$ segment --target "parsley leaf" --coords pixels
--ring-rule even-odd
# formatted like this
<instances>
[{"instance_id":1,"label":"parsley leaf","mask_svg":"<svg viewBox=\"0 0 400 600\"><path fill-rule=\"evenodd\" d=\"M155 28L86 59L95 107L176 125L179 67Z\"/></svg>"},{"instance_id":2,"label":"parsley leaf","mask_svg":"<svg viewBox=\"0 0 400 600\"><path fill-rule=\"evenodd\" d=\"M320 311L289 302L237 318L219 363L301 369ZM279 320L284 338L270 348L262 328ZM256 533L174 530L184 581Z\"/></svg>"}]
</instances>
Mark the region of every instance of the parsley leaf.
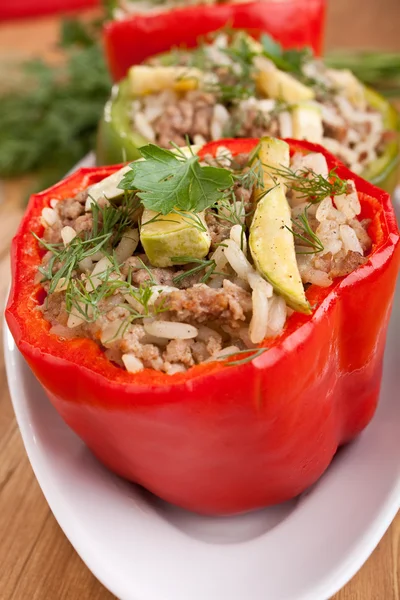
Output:
<instances>
[{"instance_id":1,"label":"parsley leaf","mask_svg":"<svg viewBox=\"0 0 400 600\"><path fill-rule=\"evenodd\" d=\"M213 205L224 196L224 192L233 185L233 176L227 169L199 165L199 156L194 155L187 157L182 154L175 154L168 150L162 149L152 144L150 144L139 149L145 161L137 161L130 164L131 171L126 173L118 187L125 190L136 190L139 197L145 207L165 215L176 209L183 211L200 212Z\"/></svg>"}]
</instances>

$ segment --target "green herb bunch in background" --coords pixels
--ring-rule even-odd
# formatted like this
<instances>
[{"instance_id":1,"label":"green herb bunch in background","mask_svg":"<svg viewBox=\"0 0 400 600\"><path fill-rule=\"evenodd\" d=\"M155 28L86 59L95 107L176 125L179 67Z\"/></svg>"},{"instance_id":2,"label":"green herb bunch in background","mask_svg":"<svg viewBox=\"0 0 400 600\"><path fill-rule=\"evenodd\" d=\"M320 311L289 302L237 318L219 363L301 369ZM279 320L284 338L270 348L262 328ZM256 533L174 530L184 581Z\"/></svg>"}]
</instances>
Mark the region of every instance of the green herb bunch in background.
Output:
<instances>
[{"instance_id":1,"label":"green herb bunch in background","mask_svg":"<svg viewBox=\"0 0 400 600\"><path fill-rule=\"evenodd\" d=\"M400 97L400 53L392 52L367 52L369 51L351 52L341 50L329 54L326 58L327 64L335 68L351 70L358 78L366 84L379 90L384 96L398 98Z\"/></svg>"},{"instance_id":2,"label":"green herb bunch in background","mask_svg":"<svg viewBox=\"0 0 400 600\"><path fill-rule=\"evenodd\" d=\"M111 84L99 42L101 22L85 25L76 20L67 20L62 23L60 44L65 54L65 59L60 66L52 66L38 60L12 66L12 78L8 77L11 70L5 70L0 87L3 91L0 95L0 178L17 176L32 172L39 172L42 187L50 185L60 178L93 147L96 130L104 105L110 93Z\"/></svg>"}]
</instances>

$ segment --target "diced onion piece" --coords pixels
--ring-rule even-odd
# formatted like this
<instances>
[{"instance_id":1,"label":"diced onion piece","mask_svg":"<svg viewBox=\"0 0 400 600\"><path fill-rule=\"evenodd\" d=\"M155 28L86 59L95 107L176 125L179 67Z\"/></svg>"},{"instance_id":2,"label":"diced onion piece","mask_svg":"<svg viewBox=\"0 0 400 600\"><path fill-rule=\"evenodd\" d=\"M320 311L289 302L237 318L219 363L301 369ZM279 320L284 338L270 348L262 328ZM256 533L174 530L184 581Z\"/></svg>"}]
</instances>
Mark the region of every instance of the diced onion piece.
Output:
<instances>
[{"instance_id":1,"label":"diced onion piece","mask_svg":"<svg viewBox=\"0 0 400 600\"><path fill-rule=\"evenodd\" d=\"M115 250L115 257L118 264L122 264L126 260L133 255L138 245L139 241L139 233L138 229L128 229L124 234L120 242Z\"/></svg>"},{"instance_id":2,"label":"diced onion piece","mask_svg":"<svg viewBox=\"0 0 400 600\"><path fill-rule=\"evenodd\" d=\"M101 284L103 280L97 276L107 271L113 265L108 257L102 257L96 265L87 281L85 286L87 291L91 291L97 288Z\"/></svg>"},{"instance_id":3,"label":"diced onion piece","mask_svg":"<svg viewBox=\"0 0 400 600\"><path fill-rule=\"evenodd\" d=\"M56 207L59 202L59 200L55 199L51 199L50 202L50 207L54 209Z\"/></svg>"},{"instance_id":4,"label":"diced onion piece","mask_svg":"<svg viewBox=\"0 0 400 600\"><path fill-rule=\"evenodd\" d=\"M171 339L193 339L197 337L198 333L198 329L191 325L183 323L165 321L161 321L144 322L144 328L147 333L156 337Z\"/></svg>"},{"instance_id":5,"label":"diced onion piece","mask_svg":"<svg viewBox=\"0 0 400 600\"><path fill-rule=\"evenodd\" d=\"M120 338L124 330L123 323L120 319L111 322L105 326L101 333L100 339L102 344L105 345L110 342Z\"/></svg>"},{"instance_id":6,"label":"diced onion piece","mask_svg":"<svg viewBox=\"0 0 400 600\"><path fill-rule=\"evenodd\" d=\"M142 371L144 368L142 361L132 354L126 354L122 355L122 360L127 371L131 373L136 373Z\"/></svg>"},{"instance_id":7,"label":"diced onion piece","mask_svg":"<svg viewBox=\"0 0 400 600\"><path fill-rule=\"evenodd\" d=\"M85 320L83 316L75 306L73 306L69 315L67 323L67 327L71 329L77 327L81 325L85 322Z\"/></svg>"},{"instance_id":8,"label":"diced onion piece","mask_svg":"<svg viewBox=\"0 0 400 600\"><path fill-rule=\"evenodd\" d=\"M71 243L74 238L76 237L77 233L73 228L69 226L66 226L61 229L61 237L65 246L66 246Z\"/></svg>"},{"instance_id":9,"label":"diced onion piece","mask_svg":"<svg viewBox=\"0 0 400 600\"><path fill-rule=\"evenodd\" d=\"M148 302L148 305L153 305L162 293L170 293L176 291L178 291L178 288L172 286L160 285L155 285L151 287L151 290L152 294Z\"/></svg>"},{"instance_id":10,"label":"diced onion piece","mask_svg":"<svg viewBox=\"0 0 400 600\"><path fill-rule=\"evenodd\" d=\"M274 295L269 304L269 316L267 332L267 337L272 337L280 334L284 327L286 320L287 315L286 308L286 304L284 299L280 296Z\"/></svg>"},{"instance_id":11,"label":"diced onion piece","mask_svg":"<svg viewBox=\"0 0 400 600\"><path fill-rule=\"evenodd\" d=\"M337 239L328 239L323 241L321 238L321 242L323 243L324 249L318 255L323 256L329 252L333 255L337 255L336 254L341 251L343 245L341 240Z\"/></svg>"},{"instance_id":12,"label":"diced onion piece","mask_svg":"<svg viewBox=\"0 0 400 600\"><path fill-rule=\"evenodd\" d=\"M224 248L222 246L218 246L214 253L212 254L211 259L215 261L216 265L216 269L217 271L221 271L225 268L228 263L227 259L224 252Z\"/></svg>"},{"instance_id":13,"label":"diced onion piece","mask_svg":"<svg viewBox=\"0 0 400 600\"><path fill-rule=\"evenodd\" d=\"M93 262L97 262L101 260L103 258L104 254L102 251L98 251L90 255L90 257Z\"/></svg>"},{"instance_id":14,"label":"diced onion piece","mask_svg":"<svg viewBox=\"0 0 400 600\"><path fill-rule=\"evenodd\" d=\"M352 251L357 252L363 255L363 251L355 231L348 225L340 225L340 237L343 243L344 248L346 252Z\"/></svg>"},{"instance_id":15,"label":"diced onion piece","mask_svg":"<svg viewBox=\"0 0 400 600\"><path fill-rule=\"evenodd\" d=\"M358 215L361 213L361 205L358 196L358 194L353 181L349 180L348 183L352 190L350 193L346 194L338 195L334 197L334 201L337 208L345 215L348 220L354 219Z\"/></svg>"},{"instance_id":16,"label":"diced onion piece","mask_svg":"<svg viewBox=\"0 0 400 600\"><path fill-rule=\"evenodd\" d=\"M69 281L68 280L67 278L63 277L59 279L56 286L54 290L54 293L61 292L67 290Z\"/></svg>"},{"instance_id":17,"label":"diced onion piece","mask_svg":"<svg viewBox=\"0 0 400 600\"><path fill-rule=\"evenodd\" d=\"M326 219L333 220L337 222L338 224L342 224L346 222L346 218L344 214L333 206L332 198L328 197L319 203L318 208L316 212L316 218L320 223Z\"/></svg>"},{"instance_id":18,"label":"diced onion piece","mask_svg":"<svg viewBox=\"0 0 400 600\"><path fill-rule=\"evenodd\" d=\"M342 248L342 243L339 237L339 225L336 221L330 220L323 220L317 228L315 233L319 238L324 247L323 251L319 254L322 256L330 251L334 255L339 252Z\"/></svg>"},{"instance_id":19,"label":"diced onion piece","mask_svg":"<svg viewBox=\"0 0 400 600\"><path fill-rule=\"evenodd\" d=\"M81 260L78 264L79 268L82 272L88 272L92 271L93 267L93 262L90 257L85 257L85 258Z\"/></svg>"},{"instance_id":20,"label":"diced onion piece","mask_svg":"<svg viewBox=\"0 0 400 600\"><path fill-rule=\"evenodd\" d=\"M230 239L234 241L244 254L246 257L247 251L247 240L246 235L242 226L238 224L232 227L230 231Z\"/></svg>"},{"instance_id":21,"label":"diced onion piece","mask_svg":"<svg viewBox=\"0 0 400 600\"><path fill-rule=\"evenodd\" d=\"M48 207L44 207L42 211L41 216L44 225L50 226L50 227L56 224L58 220L58 216L56 211L53 209Z\"/></svg>"},{"instance_id":22,"label":"diced onion piece","mask_svg":"<svg viewBox=\"0 0 400 600\"><path fill-rule=\"evenodd\" d=\"M226 257L231 266L238 275L241 278L247 281L249 273L253 272L253 268L247 259L244 254L238 246L233 240L224 240L224 247L223 249Z\"/></svg>"}]
</instances>

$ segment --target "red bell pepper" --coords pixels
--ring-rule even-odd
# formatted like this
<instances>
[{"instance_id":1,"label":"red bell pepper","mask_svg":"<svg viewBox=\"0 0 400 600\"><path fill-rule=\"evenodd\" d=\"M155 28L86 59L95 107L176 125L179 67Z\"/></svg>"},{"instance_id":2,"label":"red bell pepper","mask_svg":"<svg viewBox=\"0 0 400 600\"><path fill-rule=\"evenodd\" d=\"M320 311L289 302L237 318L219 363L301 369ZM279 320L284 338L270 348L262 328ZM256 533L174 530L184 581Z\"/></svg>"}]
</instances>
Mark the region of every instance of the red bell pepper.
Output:
<instances>
[{"instance_id":1,"label":"red bell pepper","mask_svg":"<svg viewBox=\"0 0 400 600\"><path fill-rule=\"evenodd\" d=\"M12 247L13 284L6 312L7 322L18 347L64 420L86 443L100 460L116 473L143 486L164 499L187 509L206 514L232 514L288 500L303 492L324 473L339 446L352 439L363 430L374 414L379 394L386 333L400 257L399 234L389 195L356 176L320 147L307 143L290 141L292 151L320 151L327 157L329 168L337 167L338 176L355 180L362 206L361 218L371 218L369 233L374 243L367 262L347 277L337 279L329 289L309 286L306 296L315 309L311 317L294 312L280 337L268 341L269 350L251 362L236 367L217 362L198 365L185 373L172 376L150 370L131 374L110 362L96 343L88 339L63 340L49 333L50 325L37 308L46 294L34 278L43 253L31 231L42 236L41 211L54 198L64 200L114 172L118 167L82 169L48 190L32 197ZM234 154L251 151L257 140L229 140L223 142ZM201 152L212 153L221 142L208 144Z\"/></svg>"},{"instance_id":2,"label":"red bell pepper","mask_svg":"<svg viewBox=\"0 0 400 600\"><path fill-rule=\"evenodd\" d=\"M0 20L15 19L40 16L40 15L77 10L85 8L94 7L99 5L99 0L1 0L0 5Z\"/></svg>"},{"instance_id":3,"label":"red bell pepper","mask_svg":"<svg viewBox=\"0 0 400 600\"><path fill-rule=\"evenodd\" d=\"M195 47L199 39L226 26L236 29L245 29L258 38L262 33L269 33L286 48L297 48L309 46L319 55L322 49L324 17L325 11L325 0L289 0L284 2L268 3L262 0L252 2L215 5L204 5L181 8L149 15L138 14L121 21L112 21L105 26L104 33L105 48L111 73L117 81L124 77L132 64L137 64L156 54L168 51L175 46Z\"/></svg>"}]
</instances>

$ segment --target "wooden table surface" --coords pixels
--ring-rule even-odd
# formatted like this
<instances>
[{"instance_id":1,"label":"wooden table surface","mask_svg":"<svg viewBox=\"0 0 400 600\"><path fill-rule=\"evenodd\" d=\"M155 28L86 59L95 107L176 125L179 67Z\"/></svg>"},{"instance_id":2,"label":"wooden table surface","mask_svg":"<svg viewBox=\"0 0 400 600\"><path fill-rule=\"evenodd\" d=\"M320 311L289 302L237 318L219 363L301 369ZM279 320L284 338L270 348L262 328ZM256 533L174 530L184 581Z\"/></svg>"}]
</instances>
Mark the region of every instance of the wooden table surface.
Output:
<instances>
[{"instance_id":1,"label":"wooden table surface","mask_svg":"<svg viewBox=\"0 0 400 600\"><path fill-rule=\"evenodd\" d=\"M82 562L58 526L50 511L33 474L24 450L11 405L6 380L3 357L0 353L0 600L112 600L113 596L95 579ZM327 47L359 46L400 50L399 26L400 22L400 0L331 0L328 22ZM335 596L334 600L400 600L400 513L370 559L349 584ZM41 20L0 25L0 58L11 54L25 56L35 55L56 58L57 22L53 17ZM3 306L9 279L8 248L23 211L23 199L29 186L29 179L0 183L0 302Z\"/></svg>"}]
</instances>

